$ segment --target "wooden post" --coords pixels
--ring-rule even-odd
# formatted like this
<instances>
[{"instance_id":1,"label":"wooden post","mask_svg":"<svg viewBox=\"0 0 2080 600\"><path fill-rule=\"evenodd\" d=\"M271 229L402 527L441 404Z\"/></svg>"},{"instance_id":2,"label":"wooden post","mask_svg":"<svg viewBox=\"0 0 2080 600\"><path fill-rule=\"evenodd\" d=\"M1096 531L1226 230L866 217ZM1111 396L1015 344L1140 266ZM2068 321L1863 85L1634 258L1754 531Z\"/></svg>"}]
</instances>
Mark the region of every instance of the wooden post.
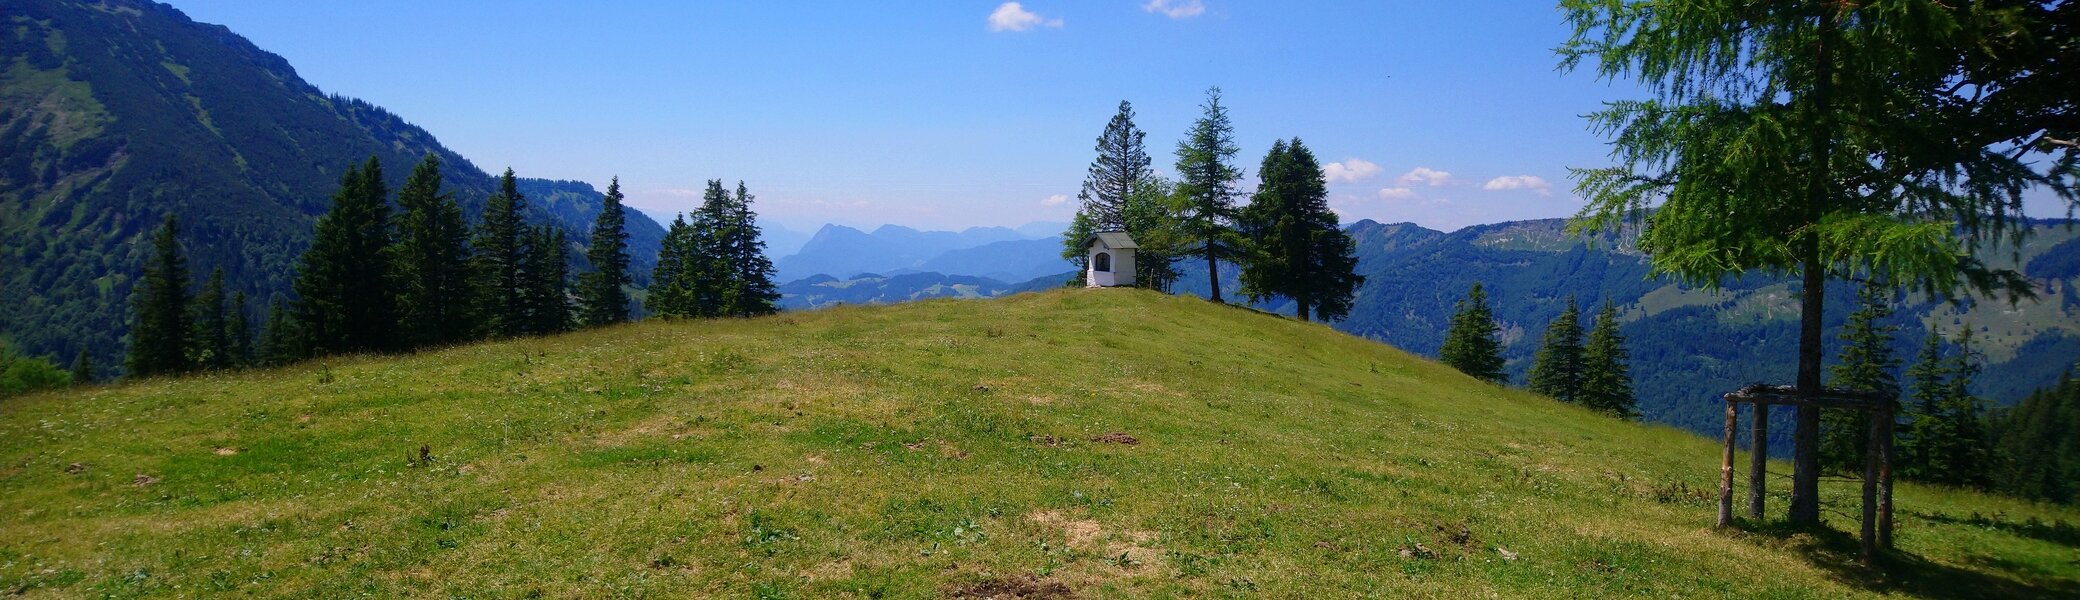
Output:
<instances>
[{"instance_id":1,"label":"wooden post","mask_svg":"<svg viewBox=\"0 0 2080 600\"><path fill-rule=\"evenodd\" d=\"M1720 481L1720 495L1717 527L1725 528L1732 524L1732 514L1735 448L1737 436L1737 404L1730 399L1726 401L1724 444L1722 459L1722 471Z\"/></svg>"},{"instance_id":2,"label":"wooden post","mask_svg":"<svg viewBox=\"0 0 2080 600\"><path fill-rule=\"evenodd\" d=\"M1879 438L1875 451L1878 464L1878 511L1877 546L1887 549L1893 548L1893 508L1892 487L1893 461L1895 454L1895 439L1893 430L1895 423L1895 417L1892 406L1888 403L1878 410L1875 417Z\"/></svg>"},{"instance_id":3,"label":"wooden post","mask_svg":"<svg viewBox=\"0 0 2080 600\"><path fill-rule=\"evenodd\" d=\"M1872 564L1876 555L1878 522L1878 494L1883 437L1886 433L1883 426L1884 411L1875 408L1865 412L1870 421L1867 433L1868 441L1863 472L1860 541L1861 558L1866 565Z\"/></svg>"},{"instance_id":4,"label":"wooden post","mask_svg":"<svg viewBox=\"0 0 2080 600\"><path fill-rule=\"evenodd\" d=\"M1753 402L1751 413L1751 461L1749 479L1748 515L1750 519L1760 520L1764 518L1768 451L1767 433L1769 404L1761 402Z\"/></svg>"}]
</instances>

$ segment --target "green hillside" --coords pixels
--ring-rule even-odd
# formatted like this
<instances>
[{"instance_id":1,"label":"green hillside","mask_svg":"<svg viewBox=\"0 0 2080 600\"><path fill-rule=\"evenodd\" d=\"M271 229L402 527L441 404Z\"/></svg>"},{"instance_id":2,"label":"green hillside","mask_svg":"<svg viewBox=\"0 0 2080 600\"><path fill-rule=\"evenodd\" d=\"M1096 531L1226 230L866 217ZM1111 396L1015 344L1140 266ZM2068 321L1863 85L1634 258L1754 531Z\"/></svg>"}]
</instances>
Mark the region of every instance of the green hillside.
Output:
<instances>
[{"instance_id":1,"label":"green hillside","mask_svg":"<svg viewBox=\"0 0 2080 600\"><path fill-rule=\"evenodd\" d=\"M1628 424L1471 379L1382 344L1251 311L1133 290L1060 290L999 299L842 308L748 320L640 324L400 357L338 360L275 371L143 383L10 400L0 414L0 592L41 596L856 597L1836 597L1874 595L2044 598L2080 594L2080 511L1906 485L1899 490L1900 552L1875 573L1854 565L1854 541L1835 532L1713 531L1717 444L1669 427ZM1825 515L1837 530L1853 528L1853 481L1827 481Z\"/></svg>"}]
</instances>

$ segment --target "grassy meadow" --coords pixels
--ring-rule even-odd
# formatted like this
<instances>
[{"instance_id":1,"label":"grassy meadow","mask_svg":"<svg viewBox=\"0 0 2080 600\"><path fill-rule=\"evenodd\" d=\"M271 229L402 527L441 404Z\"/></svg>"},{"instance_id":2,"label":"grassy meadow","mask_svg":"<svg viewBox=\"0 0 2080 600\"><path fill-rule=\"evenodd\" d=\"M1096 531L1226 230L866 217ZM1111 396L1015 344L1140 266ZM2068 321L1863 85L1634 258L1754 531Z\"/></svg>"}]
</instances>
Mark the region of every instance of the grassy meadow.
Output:
<instances>
[{"instance_id":1,"label":"grassy meadow","mask_svg":"<svg viewBox=\"0 0 2080 600\"><path fill-rule=\"evenodd\" d=\"M285 369L148 381L12 399L0 404L0 594L39 597L640 597L893 598L1299 597L1572 598L2080 597L2080 511L1913 484L1898 489L1898 551L1870 570L1855 561L1856 481L1834 477L1823 484L1829 531L1790 531L1770 522L1714 531L1718 444L1668 427L1626 423L1470 378L1392 348L1317 326L1191 299L1127 290L1065 290L996 299L839 308L750 320L655 322L392 357L332 359ZM1770 511L1781 517L1790 470L1780 464Z\"/></svg>"}]
</instances>

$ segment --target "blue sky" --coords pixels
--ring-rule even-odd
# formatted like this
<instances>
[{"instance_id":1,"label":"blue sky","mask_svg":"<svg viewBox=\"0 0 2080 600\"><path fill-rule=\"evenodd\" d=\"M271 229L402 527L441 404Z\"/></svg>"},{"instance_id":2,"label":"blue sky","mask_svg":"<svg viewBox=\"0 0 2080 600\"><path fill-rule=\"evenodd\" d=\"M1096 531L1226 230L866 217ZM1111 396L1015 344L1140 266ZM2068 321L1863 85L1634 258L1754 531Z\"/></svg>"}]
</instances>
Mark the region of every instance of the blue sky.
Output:
<instances>
[{"instance_id":1,"label":"blue sky","mask_svg":"<svg viewBox=\"0 0 2080 600\"><path fill-rule=\"evenodd\" d=\"M1096 138L1122 98L1133 102L1156 164L1168 170L1176 141L1194 119L1208 86L1223 87L1249 177L1273 139L1299 136L1332 168L1332 203L1346 220L1408 221L1443 229L1501 220L1564 216L1577 209L1565 168L1603 165L1606 148L1580 117L1606 100L1640 95L1634 87L1556 71L1552 50L1568 33L1553 2L1263 2L1238 0L955 2L687 2L449 1L255 2L248 0L171 0L198 21L222 24L285 58L319 88L379 104L428 130L488 171L510 166L524 176L605 182L618 174L632 204L656 215L689 208L706 179L746 180L766 218L799 230L827 222L943 228L1068 220Z\"/></svg>"}]
</instances>

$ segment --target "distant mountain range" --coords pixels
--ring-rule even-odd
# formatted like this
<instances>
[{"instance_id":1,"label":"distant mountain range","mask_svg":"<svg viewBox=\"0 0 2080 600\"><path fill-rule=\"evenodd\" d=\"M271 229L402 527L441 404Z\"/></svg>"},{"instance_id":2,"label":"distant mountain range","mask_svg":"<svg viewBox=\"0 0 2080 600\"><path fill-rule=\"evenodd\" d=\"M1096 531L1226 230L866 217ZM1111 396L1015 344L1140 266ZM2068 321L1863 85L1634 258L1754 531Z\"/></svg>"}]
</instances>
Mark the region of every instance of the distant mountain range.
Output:
<instances>
[{"instance_id":1,"label":"distant mountain range","mask_svg":"<svg viewBox=\"0 0 2080 600\"><path fill-rule=\"evenodd\" d=\"M83 347L102 365L117 365L127 330L127 299L145 249L140 240L169 213L180 214L192 273L199 278L220 267L233 288L247 292L257 310L282 293L345 168L376 155L394 191L424 154L442 159L446 186L473 219L495 187L493 177L404 119L366 102L325 93L301 79L288 63L221 26L195 22L170 6L148 1L6 0L0 8L0 180L0 339L30 355L52 355L65 362ZM599 192L579 182L527 180L520 189L530 197L527 219L555 224L572 233L574 255L581 250L599 206ZM628 222L636 273L648 275L664 230L651 220L631 218Z\"/></svg>"},{"instance_id":2,"label":"distant mountain range","mask_svg":"<svg viewBox=\"0 0 2080 600\"><path fill-rule=\"evenodd\" d=\"M1012 229L1001 227L978 227L957 231L924 231L896 225L884 225L870 232L833 224L822 227L795 253L774 260L780 281L792 281L822 274L846 280L862 273L893 274L916 272L937 272L953 275L980 276L1016 281L1051 273L1074 271L1073 264L1059 258L1059 238L1045 237L1037 239ZM1047 235L1059 235L1059 229Z\"/></svg>"}]
</instances>

